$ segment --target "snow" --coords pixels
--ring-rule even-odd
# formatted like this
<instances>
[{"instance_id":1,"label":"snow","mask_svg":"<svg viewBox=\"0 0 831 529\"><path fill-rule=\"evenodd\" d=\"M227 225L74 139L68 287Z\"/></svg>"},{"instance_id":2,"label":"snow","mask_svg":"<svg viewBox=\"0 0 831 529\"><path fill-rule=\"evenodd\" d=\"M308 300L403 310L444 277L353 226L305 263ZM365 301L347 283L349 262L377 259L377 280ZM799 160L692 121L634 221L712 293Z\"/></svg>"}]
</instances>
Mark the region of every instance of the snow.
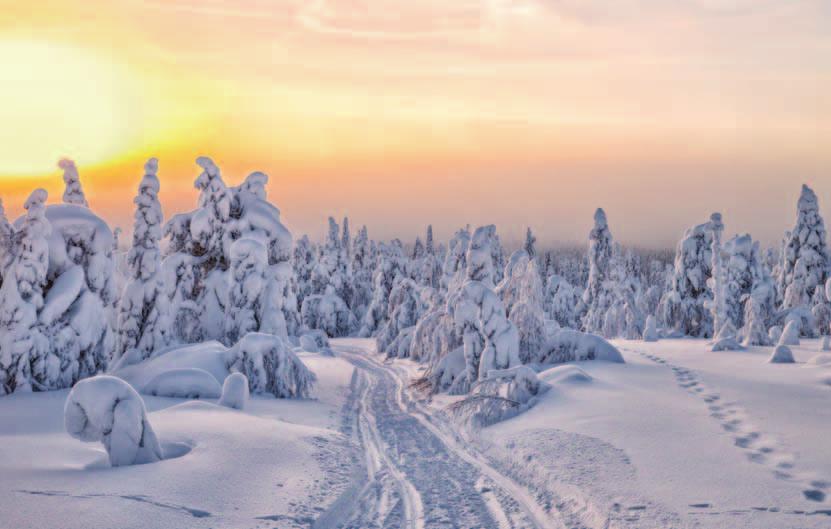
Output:
<instances>
[{"instance_id":1,"label":"snow","mask_svg":"<svg viewBox=\"0 0 831 529\"><path fill-rule=\"evenodd\" d=\"M216 378L205 370L197 368L177 368L160 373L149 381L142 389L141 393L154 396L193 399L219 398L222 393L222 388Z\"/></svg>"},{"instance_id":2,"label":"snow","mask_svg":"<svg viewBox=\"0 0 831 529\"><path fill-rule=\"evenodd\" d=\"M817 382L827 367L779 367L765 363L771 348L755 346L740 352L709 353L706 341L667 339L654 343L615 341L627 363L585 362L551 368L537 375L552 387L529 412L484 429L476 440L497 463L497 468L536 491L540 498L557 503L562 508L560 516L567 526L663 527L795 529L828 527L827 503L809 500L826 493L831 470L826 441L831 417L828 388ZM798 364L816 354L816 341L792 348ZM579 368L592 382L570 380L568 373Z\"/></svg>"},{"instance_id":3,"label":"snow","mask_svg":"<svg viewBox=\"0 0 831 529\"><path fill-rule=\"evenodd\" d=\"M65 429L72 437L87 442L102 442L107 452L112 467L156 462L162 460L162 450L147 417L144 402L136 391L124 381L115 377L102 375L88 378L77 383L67 397L64 415Z\"/></svg>"},{"instance_id":4,"label":"snow","mask_svg":"<svg viewBox=\"0 0 831 529\"><path fill-rule=\"evenodd\" d=\"M792 351L788 345L780 344L775 347L773 353L770 357L768 361L769 363L778 364L784 364L782 363L790 364L794 363L794 359Z\"/></svg>"},{"instance_id":5,"label":"snow","mask_svg":"<svg viewBox=\"0 0 831 529\"><path fill-rule=\"evenodd\" d=\"M45 296L44 305L38 316L39 320L46 325L51 325L68 310L71 305L79 297L84 285L84 271L80 266L76 265L70 267L56 278L52 284L52 286Z\"/></svg>"},{"instance_id":6,"label":"snow","mask_svg":"<svg viewBox=\"0 0 831 529\"><path fill-rule=\"evenodd\" d=\"M40 529L99 529L151 527L162 529L199 528L230 529L244 527L304 528L342 493L352 475L352 453L340 432L340 413L348 397L352 368L344 360L301 352L303 361L314 371L319 381L309 400L288 400L252 396L243 413L203 401L186 403L174 398L144 397L148 419L158 437L164 460L158 463L111 468L101 444L79 443L65 432L62 414L68 390L29 394L16 394L0 399L0 476L0 526Z\"/></svg>"},{"instance_id":7,"label":"snow","mask_svg":"<svg viewBox=\"0 0 831 529\"><path fill-rule=\"evenodd\" d=\"M249 383L247 377L241 373L233 373L225 379L222 387L220 399L218 405L239 410L243 410L248 402L249 396Z\"/></svg>"}]
</instances>

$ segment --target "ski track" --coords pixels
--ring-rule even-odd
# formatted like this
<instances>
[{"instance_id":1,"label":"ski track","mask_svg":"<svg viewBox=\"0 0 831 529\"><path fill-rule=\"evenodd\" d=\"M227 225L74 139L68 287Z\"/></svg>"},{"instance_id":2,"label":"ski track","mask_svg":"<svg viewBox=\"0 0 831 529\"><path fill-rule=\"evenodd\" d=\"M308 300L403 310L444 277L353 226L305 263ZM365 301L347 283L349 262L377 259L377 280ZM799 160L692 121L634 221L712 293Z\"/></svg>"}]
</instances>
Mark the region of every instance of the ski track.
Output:
<instances>
[{"instance_id":1,"label":"ski track","mask_svg":"<svg viewBox=\"0 0 831 529\"><path fill-rule=\"evenodd\" d=\"M565 528L556 513L545 511L528 491L490 466L484 456L463 444L447 425L442 425L407 394L404 375L373 358L369 348L337 344L333 349L356 367L352 382L351 415L347 432L362 449L360 484L346 490L312 526L317 529L360 529L398 527L410 529L437 528L516 529L522 528L559 529Z\"/></svg>"},{"instance_id":2,"label":"ski track","mask_svg":"<svg viewBox=\"0 0 831 529\"><path fill-rule=\"evenodd\" d=\"M669 368L673 373L679 387L702 401L707 407L710 417L717 421L723 429L732 436L734 444L751 462L766 466L777 479L793 482L801 487L803 497L808 500L818 502L825 502L831 482L797 470L796 465L796 456L788 451L774 435L763 432L750 422L748 413L736 402L725 401L718 391L706 385L694 370L670 362L660 356L635 349L623 349L638 354L655 363ZM817 514L825 514L827 511L818 511ZM701 508L694 505L690 507Z\"/></svg>"}]
</instances>

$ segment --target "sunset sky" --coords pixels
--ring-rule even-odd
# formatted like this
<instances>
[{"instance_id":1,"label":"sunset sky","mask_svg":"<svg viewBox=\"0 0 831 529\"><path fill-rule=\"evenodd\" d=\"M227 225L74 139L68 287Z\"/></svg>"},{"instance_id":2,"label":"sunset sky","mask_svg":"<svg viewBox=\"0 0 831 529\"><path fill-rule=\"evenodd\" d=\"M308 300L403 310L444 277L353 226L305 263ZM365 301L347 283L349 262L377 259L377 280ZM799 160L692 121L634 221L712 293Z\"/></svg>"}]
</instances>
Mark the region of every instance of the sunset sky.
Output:
<instances>
[{"instance_id":1,"label":"sunset sky","mask_svg":"<svg viewBox=\"0 0 831 529\"><path fill-rule=\"evenodd\" d=\"M791 226L801 182L816 189L826 218L831 218L831 4L826 0L99 0L0 2L0 192L12 217L20 213L23 198L35 186L45 186L57 202L63 185L55 162L64 155L77 161L91 207L129 232L134 192L147 156L160 157L161 196L166 216L195 206L196 155L211 155L231 185L255 169L270 174L269 195L294 233L322 234L327 215L349 215L353 225L368 224L372 237L411 239L431 221L442 239L463 224L496 223L504 239L518 239L529 224L543 243L584 241L596 206L606 207L613 233L623 242L649 246L673 245L685 229L721 209L729 232L748 231L770 244Z\"/></svg>"}]
</instances>

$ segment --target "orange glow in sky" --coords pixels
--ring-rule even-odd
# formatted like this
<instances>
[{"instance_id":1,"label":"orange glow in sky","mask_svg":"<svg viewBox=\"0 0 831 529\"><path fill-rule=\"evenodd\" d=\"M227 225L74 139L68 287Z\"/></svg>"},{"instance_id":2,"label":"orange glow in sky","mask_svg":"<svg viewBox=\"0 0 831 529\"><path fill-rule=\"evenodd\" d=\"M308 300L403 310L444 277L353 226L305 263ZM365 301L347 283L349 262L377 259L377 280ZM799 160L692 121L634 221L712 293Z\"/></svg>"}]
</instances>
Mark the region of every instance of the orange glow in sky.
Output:
<instances>
[{"instance_id":1,"label":"orange glow in sky","mask_svg":"<svg viewBox=\"0 0 831 529\"><path fill-rule=\"evenodd\" d=\"M495 222L506 240L519 239L530 224L542 243L584 241L595 207L606 207L614 234L625 242L651 246L673 244L687 226L706 220L711 210L722 210L729 232L749 231L766 242L778 240L791 223L801 182L814 185L827 217L831 215L831 13L826 0L424 0L46 0L8 3L0 11L0 190L10 214L20 213L23 198L34 186L46 186L55 202L63 187L55 162L64 155L76 160L92 207L129 232L133 197L146 157L159 156L163 206L167 215L195 207L196 155L211 155L231 185L255 169L270 174L270 195L295 233L322 234L326 215L349 215L354 225L367 224L374 237L411 239L431 221L442 238L464 224Z\"/></svg>"}]
</instances>

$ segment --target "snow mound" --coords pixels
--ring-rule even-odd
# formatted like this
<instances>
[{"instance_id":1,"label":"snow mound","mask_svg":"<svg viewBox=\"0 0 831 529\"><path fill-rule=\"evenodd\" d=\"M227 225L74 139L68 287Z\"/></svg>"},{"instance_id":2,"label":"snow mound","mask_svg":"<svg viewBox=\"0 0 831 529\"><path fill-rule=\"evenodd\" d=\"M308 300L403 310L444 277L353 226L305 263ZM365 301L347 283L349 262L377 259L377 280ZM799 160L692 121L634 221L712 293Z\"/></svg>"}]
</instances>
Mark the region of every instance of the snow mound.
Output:
<instances>
[{"instance_id":1,"label":"snow mound","mask_svg":"<svg viewBox=\"0 0 831 529\"><path fill-rule=\"evenodd\" d=\"M222 389L215 377L203 369L195 368L178 368L163 372L156 376L143 388L142 393L154 396L193 399L219 398L222 393Z\"/></svg>"},{"instance_id":2,"label":"snow mound","mask_svg":"<svg viewBox=\"0 0 831 529\"><path fill-rule=\"evenodd\" d=\"M240 410L245 409L249 396L249 383L247 377L241 373L233 373L226 378L222 388L221 396L218 405Z\"/></svg>"},{"instance_id":3,"label":"snow mound","mask_svg":"<svg viewBox=\"0 0 831 529\"><path fill-rule=\"evenodd\" d=\"M814 356L806 362L808 364L820 366L827 366L825 365L831 366L831 353L821 353Z\"/></svg>"},{"instance_id":4,"label":"snow mound","mask_svg":"<svg viewBox=\"0 0 831 529\"><path fill-rule=\"evenodd\" d=\"M775 348L773 353L769 359L767 363L794 363L794 358L791 349L786 345L780 345Z\"/></svg>"},{"instance_id":5,"label":"snow mound","mask_svg":"<svg viewBox=\"0 0 831 529\"><path fill-rule=\"evenodd\" d=\"M570 329L563 329L548 340L538 358L531 360L544 364L550 364L563 363L571 361L598 360L619 363L624 363L623 357L619 350L606 340L599 336Z\"/></svg>"},{"instance_id":6,"label":"snow mound","mask_svg":"<svg viewBox=\"0 0 831 529\"><path fill-rule=\"evenodd\" d=\"M205 371L214 377L216 381L223 381L229 375L224 356L227 350L221 343L213 341L209 341L191 345L175 347L158 351L150 358L130 365L127 355L121 359L126 359L124 363L120 362L112 374L127 381L135 388L143 389L154 379L165 372L182 369L193 368Z\"/></svg>"},{"instance_id":7,"label":"snow mound","mask_svg":"<svg viewBox=\"0 0 831 529\"><path fill-rule=\"evenodd\" d=\"M818 380L820 384L825 385L831 387L831 375L821 375Z\"/></svg>"},{"instance_id":8,"label":"snow mound","mask_svg":"<svg viewBox=\"0 0 831 529\"><path fill-rule=\"evenodd\" d=\"M642 338L644 342L654 342L658 340L658 333L656 327L656 320L653 315L649 315L646 319L645 326L643 333Z\"/></svg>"},{"instance_id":9,"label":"snow mound","mask_svg":"<svg viewBox=\"0 0 831 529\"><path fill-rule=\"evenodd\" d=\"M741 351L746 348L734 337L730 336L729 337L718 339L713 345L711 350L714 352L725 351Z\"/></svg>"},{"instance_id":10,"label":"snow mound","mask_svg":"<svg viewBox=\"0 0 831 529\"><path fill-rule=\"evenodd\" d=\"M102 442L107 452L112 467L155 462L163 458L161 446L148 420L143 400L129 384L118 378L104 375L89 378L78 382L71 391L65 404L64 419L66 431L73 437L85 442Z\"/></svg>"},{"instance_id":11,"label":"snow mound","mask_svg":"<svg viewBox=\"0 0 831 529\"><path fill-rule=\"evenodd\" d=\"M831 336L824 336L821 343L821 350L824 351L831 351ZM829 284L831 284L831 280L829 280Z\"/></svg>"},{"instance_id":12,"label":"snow mound","mask_svg":"<svg viewBox=\"0 0 831 529\"><path fill-rule=\"evenodd\" d=\"M585 371L579 367L574 365L564 365L551 368L539 374L539 378L545 382L553 385L560 384L579 384L592 382L593 378Z\"/></svg>"}]
</instances>

